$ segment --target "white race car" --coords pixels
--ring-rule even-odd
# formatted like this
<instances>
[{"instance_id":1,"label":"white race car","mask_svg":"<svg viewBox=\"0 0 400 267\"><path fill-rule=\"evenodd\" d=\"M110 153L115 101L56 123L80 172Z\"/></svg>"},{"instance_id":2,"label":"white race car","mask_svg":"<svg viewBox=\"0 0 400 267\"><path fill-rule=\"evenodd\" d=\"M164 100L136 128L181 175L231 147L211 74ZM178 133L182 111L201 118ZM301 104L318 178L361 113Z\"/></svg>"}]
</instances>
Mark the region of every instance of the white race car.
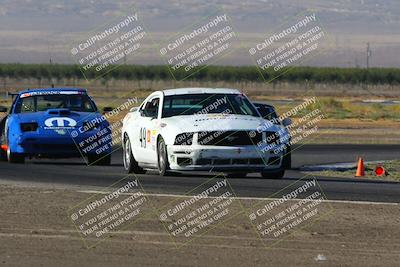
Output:
<instances>
[{"instance_id":1,"label":"white race car","mask_svg":"<svg viewBox=\"0 0 400 267\"><path fill-rule=\"evenodd\" d=\"M285 154L283 140L287 140L282 134L281 127L270 123L262 118L255 107L244 94L234 89L196 88L181 88L154 92L146 98L139 108L134 108L124 117L122 131L124 168L129 173L144 173L147 169L157 170L160 175L165 175L174 171L217 171L226 172L229 177L243 177L248 173L260 172L263 178L282 178L285 170L283 159Z\"/></svg>"}]
</instances>

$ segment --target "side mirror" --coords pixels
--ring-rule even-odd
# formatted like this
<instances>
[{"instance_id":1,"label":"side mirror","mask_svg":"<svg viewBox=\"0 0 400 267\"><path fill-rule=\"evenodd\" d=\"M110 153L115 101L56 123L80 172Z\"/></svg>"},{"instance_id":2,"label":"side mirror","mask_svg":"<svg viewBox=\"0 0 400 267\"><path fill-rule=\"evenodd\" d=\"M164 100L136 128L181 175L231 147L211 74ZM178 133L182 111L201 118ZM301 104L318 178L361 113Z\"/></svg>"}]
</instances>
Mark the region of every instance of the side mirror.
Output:
<instances>
[{"instance_id":1,"label":"side mirror","mask_svg":"<svg viewBox=\"0 0 400 267\"><path fill-rule=\"evenodd\" d=\"M128 111L131 112L136 112L137 111L139 107L133 107Z\"/></svg>"},{"instance_id":2,"label":"side mirror","mask_svg":"<svg viewBox=\"0 0 400 267\"><path fill-rule=\"evenodd\" d=\"M6 107L0 106L0 112L7 112L8 110Z\"/></svg>"},{"instance_id":3,"label":"side mirror","mask_svg":"<svg viewBox=\"0 0 400 267\"><path fill-rule=\"evenodd\" d=\"M260 107L258 106L256 106L257 111L258 111L263 118L264 118L269 114L265 114L264 110Z\"/></svg>"},{"instance_id":4,"label":"side mirror","mask_svg":"<svg viewBox=\"0 0 400 267\"><path fill-rule=\"evenodd\" d=\"M104 107L103 110L104 113L110 112L114 109L111 107Z\"/></svg>"},{"instance_id":5,"label":"side mirror","mask_svg":"<svg viewBox=\"0 0 400 267\"><path fill-rule=\"evenodd\" d=\"M288 126L292 124L292 120L289 118L285 118L282 122L283 126L287 127Z\"/></svg>"}]
</instances>

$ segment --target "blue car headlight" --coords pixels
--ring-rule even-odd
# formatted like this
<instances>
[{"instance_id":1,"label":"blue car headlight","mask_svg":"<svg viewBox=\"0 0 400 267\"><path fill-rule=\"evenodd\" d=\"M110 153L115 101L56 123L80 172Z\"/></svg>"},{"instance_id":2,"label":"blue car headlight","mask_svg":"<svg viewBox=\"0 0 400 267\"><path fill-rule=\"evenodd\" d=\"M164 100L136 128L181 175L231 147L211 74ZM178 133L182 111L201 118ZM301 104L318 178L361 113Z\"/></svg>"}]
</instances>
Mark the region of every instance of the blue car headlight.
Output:
<instances>
[{"instance_id":1,"label":"blue car headlight","mask_svg":"<svg viewBox=\"0 0 400 267\"><path fill-rule=\"evenodd\" d=\"M27 123L22 123L20 124L20 128L22 132L32 132L36 131L38 127L38 123L36 122L31 122Z\"/></svg>"}]
</instances>

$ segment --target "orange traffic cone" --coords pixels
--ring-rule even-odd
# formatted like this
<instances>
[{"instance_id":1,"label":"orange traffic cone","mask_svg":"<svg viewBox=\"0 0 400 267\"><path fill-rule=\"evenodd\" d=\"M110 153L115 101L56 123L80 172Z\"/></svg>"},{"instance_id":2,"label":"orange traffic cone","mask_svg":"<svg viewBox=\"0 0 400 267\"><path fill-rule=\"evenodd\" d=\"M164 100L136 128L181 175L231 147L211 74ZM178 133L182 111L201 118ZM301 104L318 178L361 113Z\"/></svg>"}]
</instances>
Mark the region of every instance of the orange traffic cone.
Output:
<instances>
[{"instance_id":1,"label":"orange traffic cone","mask_svg":"<svg viewBox=\"0 0 400 267\"><path fill-rule=\"evenodd\" d=\"M365 176L365 170L363 158L360 157L358 161L357 169L356 174L355 176L357 177L361 177Z\"/></svg>"},{"instance_id":2,"label":"orange traffic cone","mask_svg":"<svg viewBox=\"0 0 400 267\"><path fill-rule=\"evenodd\" d=\"M375 175L378 176L384 176L384 175L386 176L387 174L385 170L381 165L382 164L378 164L375 169Z\"/></svg>"}]
</instances>

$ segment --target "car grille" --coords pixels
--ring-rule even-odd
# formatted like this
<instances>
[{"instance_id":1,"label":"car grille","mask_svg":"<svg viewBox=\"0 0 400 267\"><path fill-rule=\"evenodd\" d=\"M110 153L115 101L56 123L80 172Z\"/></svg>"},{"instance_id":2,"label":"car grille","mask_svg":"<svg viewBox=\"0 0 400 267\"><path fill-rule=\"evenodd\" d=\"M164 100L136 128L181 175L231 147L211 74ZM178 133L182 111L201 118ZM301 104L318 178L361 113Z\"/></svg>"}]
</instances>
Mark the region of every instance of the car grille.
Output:
<instances>
[{"instance_id":1,"label":"car grille","mask_svg":"<svg viewBox=\"0 0 400 267\"><path fill-rule=\"evenodd\" d=\"M197 166L198 165L265 165L267 162L261 158L237 158L215 159L201 158L196 161Z\"/></svg>"},{"instance_id":2,"label":"car grille","mask_svg":"<svg viewBox=\"0 0 400 267\"><path fill-rule=\"evenodd\" d=\"M193 133L183 133L178 135L177 135L175 139L174 145L192 145L193 137Z\"/></svg>"},{"instance_id":3,"label":"car grille","mask_svg":"<svg viewBox=\"0 0 400 267\"><path fill-rule=\"evenodd\" d=\"M269 144L273 144L277 145L280 144L280 140L279 135L278 135L274 132L266 132L266 143Z\"/></svg>"},{"instance_id":4,"label":"car grille","mask_svg":"<svg viewBox=\"0 0 400 267\"><path fill-rule=\"evenodd\" d=\"M278 157L271 157L267 160L262 158L231 158L221 159L203 158L197 159L196 164L199 165L217 165L215 166L222 165L279 165L280 163L280 158ZM179 163L178 163L180 165L184 165ZM192 164L192 162L189 163Z\"/></svg>"},{"instance_id":5,"label":"car grille","mask_svg":"<svg viewBox=\"0 0 400 267\"><path fill-rule=\"evenodd\" d=\"M201 145L225 146L237 146L252 145L256 145L260 142L262 142L262 133L254 131L251 132L249 131L204 131L198 133L198 144Z\"/></svg>"}]
</instances>

